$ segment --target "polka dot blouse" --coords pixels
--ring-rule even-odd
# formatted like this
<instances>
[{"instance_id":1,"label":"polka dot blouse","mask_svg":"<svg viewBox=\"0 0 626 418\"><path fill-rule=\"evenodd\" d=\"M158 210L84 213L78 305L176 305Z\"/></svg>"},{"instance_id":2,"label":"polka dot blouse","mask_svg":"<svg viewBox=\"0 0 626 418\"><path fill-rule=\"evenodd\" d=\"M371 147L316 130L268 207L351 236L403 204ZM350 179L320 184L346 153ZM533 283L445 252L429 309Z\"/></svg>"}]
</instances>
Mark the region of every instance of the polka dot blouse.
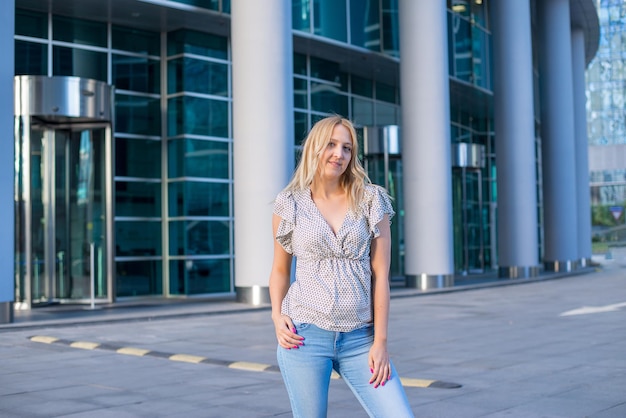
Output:
<instances>
[{"instance_id":1,"label":"polka dot blouse","mask_svg":"<svg viewBox=\"0 0 626 418\"><path fill-rule=\"evenodd\" d=\"M296 276L281 304L281 312L297 322L310 323L327 330L345 332L360 328L372 321L371 278L370 249L372 239L380 235L377 225L387 213L390 220L394 214L389 197L383 188L373 185L367 185L358 211L348 210L342 225L335 234L319 211L312 198L310 189L295 191L281 191L275 200L274 211L281 219L275 238L286 251L296 257Z\"/></svg>"}]
</instances>

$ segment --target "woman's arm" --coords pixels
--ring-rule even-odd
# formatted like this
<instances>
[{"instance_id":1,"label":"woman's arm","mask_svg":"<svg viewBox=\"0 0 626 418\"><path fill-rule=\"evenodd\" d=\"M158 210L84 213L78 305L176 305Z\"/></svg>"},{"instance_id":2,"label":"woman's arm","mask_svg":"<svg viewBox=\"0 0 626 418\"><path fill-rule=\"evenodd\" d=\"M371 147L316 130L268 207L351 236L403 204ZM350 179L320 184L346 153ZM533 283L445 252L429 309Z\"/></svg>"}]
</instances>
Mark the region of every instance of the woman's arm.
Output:
<instances>
[{"instance_id":1,"label":"woman's arm","mask_svg":"<svg viewBox=\"0 0 626 418\"><path fill-rule=\"evenodd\" d=\"M389 288L389 275L391 256L391 239L390 224L388 215L384 215L383 219L376 225L381 234L376 238L372 240L371 249L372 287L374 329L374 341L369 354L369 363L372 374L370 381L376 388L380 384L384 385L391 375L391 366L387 349L387 337L390 293Z\"/></svg>"},{"instance_id":2,"label":"woman's arm","mask_svg":"<svg viewBox=\"0 0 626 418\"><path fill-rule=\"evenodd\" d=\"M295 333L295 328L291 320L288 316L281 314L281 305L290 285L290 277L292 258L291 254L287 253L281 245L274 238L274 254L272 268L269 280L269 288L272 310L272 319L274 323L278 342L282 347L290 349L299 347L302 343L303 338ZM278 215L274 214L272 219L273 235L275 238L277 231L281 219Z\"/></svg>"}]
</instances>

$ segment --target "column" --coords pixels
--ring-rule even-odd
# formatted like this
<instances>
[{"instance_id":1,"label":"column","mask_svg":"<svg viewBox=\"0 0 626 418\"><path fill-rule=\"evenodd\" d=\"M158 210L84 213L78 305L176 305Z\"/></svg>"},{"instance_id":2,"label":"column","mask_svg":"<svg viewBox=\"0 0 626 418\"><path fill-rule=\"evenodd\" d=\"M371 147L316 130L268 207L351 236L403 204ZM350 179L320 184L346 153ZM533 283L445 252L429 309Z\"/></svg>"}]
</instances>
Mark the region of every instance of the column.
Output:
<instances>
[{"instance_id":1,"label":"column","mask_svg":"<svg viewBox=\"0 0 626 418\"><path fill-rule=\"evenodd\" d=\"M575 148L572 59L569 0L545 0L537 3L540 35L540 73L542 153L544 216L544 234L545 238L544 259L545 268L549 271L571 271L577 267L578 250Z\"/></svg>"},{"instance_id":2,"label":"column","mask_svg":"<svg viewBox=\"0 0 626 418\"><path fill-rule=\"evenodd\" d=\"M452 212L449 83L446 3L442 1L427 1L399 0L400 51L400 74L402 102L403 170L405 213L405 271L407 278L407 286L423 289L437 287L452 286L454 275Z\"/></svg>"},{"instance_id":3,"label":"column","mask_svg":"<svg viewBox=\"0 0 626 418\"><path fill-rule=\"evenodd\" d=\"M498 231L497 239L499 276L510 278L536 276L539 270L536 166L535 145L532 48L530 6L529 0L491 2L493 34L495 148L497 172L497 203Z\"/></svg>"},{"instance_id":4,"label":"column","mask_svg":"<svg viewBox=\"0 0 626 418\"><path fill-rule=\"evenodd\" d=\"M231 11L232 77L233 89L233 113L235 249L235 287L238 301L256 305L269 302L268 282L273 256L272 216L274 197L288 182L293 172L293 59L291 17L291 3L286 0L272 0L256 1L232 0Z\"/></svg>"},{"instance_id":5,"label":"column","mask_svg":"<svg viewBox=\"0 0 626 418\"><path fill-rule=\"evenodd\" d=\"M3 221L3 233L4 239L0 240L0 263L3 267L0 271L0 323L8 323L13 321L13 303L15 299L15 293L14 284L15 280L14 203L14 169L15 165L14 156L14 102L14 47L15 5L14 0L7 0L0 3L0 51L3 51L4 61L0 68L0 140L2 144L2 151L0 155L0 217Z\"/></svg>"},{"instance_id":6,"label":"column","mask_svg":"<svg viewBox=\"0 0 626 418\"><path fill-rule=\"evenodd\" d=\"M586 92L585 71L586 67L585 56L585 40L584 31L578 28L572 28L572 60L573 82L574 110L575 150L577 212L578 230L578 260L582 267L590 265L592 253L590 188L589 175L588 148L586 104Z\"/></svg>"}]
</instances>

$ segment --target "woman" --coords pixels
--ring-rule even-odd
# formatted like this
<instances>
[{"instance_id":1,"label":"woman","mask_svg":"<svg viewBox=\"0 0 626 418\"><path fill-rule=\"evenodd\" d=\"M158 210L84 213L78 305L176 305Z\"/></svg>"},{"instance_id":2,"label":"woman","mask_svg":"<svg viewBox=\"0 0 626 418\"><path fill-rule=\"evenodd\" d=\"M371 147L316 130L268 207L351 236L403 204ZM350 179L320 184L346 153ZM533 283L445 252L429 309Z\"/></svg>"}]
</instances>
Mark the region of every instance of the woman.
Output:
<instances>
[{"instance_id":1,"label":"woman","mask_svg":"<svg viewBox=\"0 0 626 418\"><path fill-rule=\"evenodd\" d=\"M358 153L356 134L351 122L337 115L320 120L313 126L304 144L302 158L292 180L276 198L273 217L274 257L269 286L272 305L272 316L278 342L277 357L295 417L326 417L331 370L340 374L371 417L413 417L399 378L389 358L387 340L389 304L390 220L394 213L388 196L384 189L371 184L357 157ZM290 284L291 257L296 256L296 280Z\"/></svg>"}]
</instances>

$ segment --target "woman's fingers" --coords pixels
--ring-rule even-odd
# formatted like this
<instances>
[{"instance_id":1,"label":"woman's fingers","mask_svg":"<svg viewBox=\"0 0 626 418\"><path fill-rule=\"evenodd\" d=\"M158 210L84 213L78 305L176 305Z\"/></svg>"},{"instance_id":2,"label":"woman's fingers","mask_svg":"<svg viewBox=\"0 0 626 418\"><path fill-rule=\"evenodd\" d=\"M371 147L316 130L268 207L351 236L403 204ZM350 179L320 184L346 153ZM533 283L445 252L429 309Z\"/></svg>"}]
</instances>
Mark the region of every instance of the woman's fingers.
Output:
<instances>
[{"instance_id":1,"label":"woman's fingers","mask_svg":"<svg viewBox=\"0 0 626 418\"><path fill-rule=\"evenodd\" d=\"M291 319L284 314L279 322L276 326L277 330L277 337L279 345L284 348L288 349L297 348L303 345L303 337L297 335L297 331Z\"/></svg>"}]
</instances>

